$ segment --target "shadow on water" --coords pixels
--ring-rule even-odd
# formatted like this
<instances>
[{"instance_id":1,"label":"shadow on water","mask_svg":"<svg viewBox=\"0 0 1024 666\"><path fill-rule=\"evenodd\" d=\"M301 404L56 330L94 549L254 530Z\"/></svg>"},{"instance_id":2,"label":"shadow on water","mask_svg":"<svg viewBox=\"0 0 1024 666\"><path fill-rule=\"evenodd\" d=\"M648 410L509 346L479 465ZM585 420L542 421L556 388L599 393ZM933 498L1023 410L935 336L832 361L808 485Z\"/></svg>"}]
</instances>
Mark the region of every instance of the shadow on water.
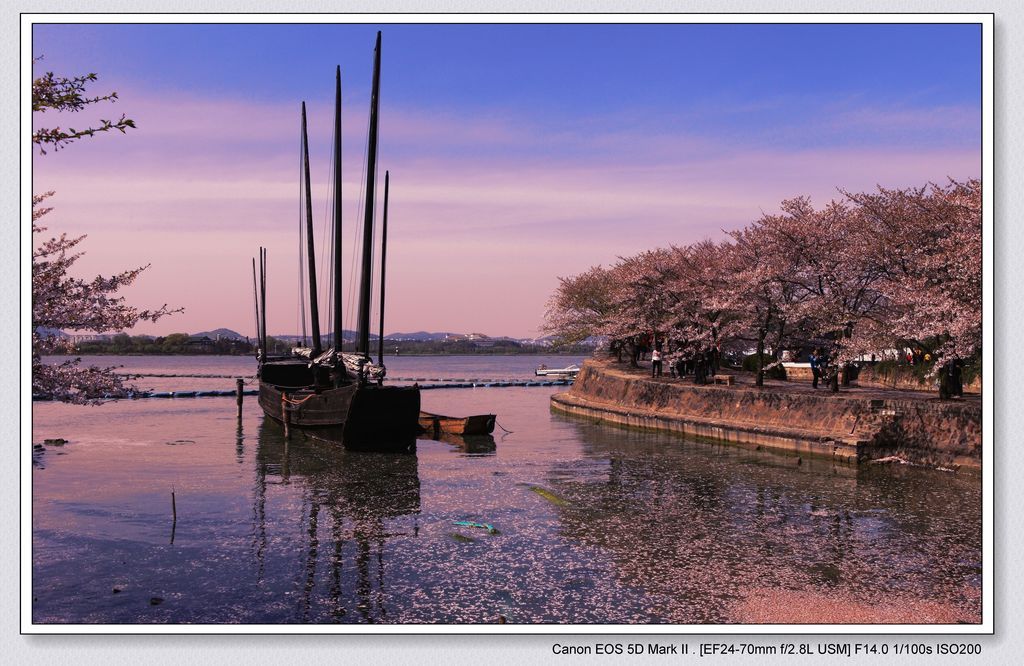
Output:
<instances>
[{"instance_id":1,"label":"shadow on water","mask_svg":"<svg viewBox=\"0 0 1024 666\"><path fill-rule=\"evenodd\" d=\"M387 541L397 535L389 531L388 520L420 513L420 483L416 453L377 453L348 451L339 445L294 434L287 441L280 426L265 418L259 429L253 504L254 542L259 578L264 577L268 532L285 521L301 524L301 561L294 564L305 575L295 621L388 622L386 599ZM267 518L267 488L273 484L300 485L302 500L295 515ZM416 536L419 524L414 520L411 536ZM324 611L330 618L319 617Z\"/></svg>"},{"instance_id":2,"label":"shadow on water","mask_svg":"<svg viewBox=\"0 0 1024 666\"><path fill-rule=\"evenodd\" d=\"M470 456L487 456L494 455L497 449L497 445L493 435L489 434L477 435L461 435L442 432L430 439L451 445L464 454Z\"/></svg>"}]
</instances>

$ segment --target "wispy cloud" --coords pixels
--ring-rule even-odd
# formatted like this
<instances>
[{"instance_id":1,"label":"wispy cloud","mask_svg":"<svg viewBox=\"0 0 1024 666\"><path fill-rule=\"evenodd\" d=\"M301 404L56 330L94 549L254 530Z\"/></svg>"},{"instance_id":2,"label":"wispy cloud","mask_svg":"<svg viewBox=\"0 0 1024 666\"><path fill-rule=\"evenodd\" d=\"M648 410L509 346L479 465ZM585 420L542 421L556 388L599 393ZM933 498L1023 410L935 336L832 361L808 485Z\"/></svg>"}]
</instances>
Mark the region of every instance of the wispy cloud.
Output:
<instances>
[{"instance_id":1,"label":"wispy cloud","mask_svg":"<svg viewBox=\"0 0 1024 666\"><path fill-rule=\"evenodd\" d=\"M744 225L790 196L809 195L818 205L838 196L837 187L858 191L881 185L900 187L979 175L979 149L968 140L974 115L970 108L885 109L845 102L804 127L779 126L773 141L728 133L673 131L665 119L590 117L573 126L548 126L534 118L494 114L483 116L389 108L383 118L382 169L393 170L389 328L442 328L525 335L534 331L556 278L653 246L689 242ZM294 262L298 208L298 107L233 100L182 97L168 100L122 91L140 128L126 136L91 142L35 160L35 190L57 190L50 228L90 234L82 269L99 273L151 261L153 266L130 291L132 302L185 305L187 313L156 326L155 330L197 330L219 324L249 331L252 319L250 259L259 244L274 247L270 304L283 330L290 330L295 290ZM346 115L344 209L350 231L359 209L365 113ZM327 208L330 114L319 101L310 104L316 213L321 218ZM888 138L916 128L960 134L960 139L926 147ZM478 303L478 307L436 308L438 294L451 295L449 302ZM805 140L845 133L863 140ZM801 132L802 142L779 139L786 132ZM501 308L491 306L493 294L501 294Z\"/></svg>"}]
</instances>

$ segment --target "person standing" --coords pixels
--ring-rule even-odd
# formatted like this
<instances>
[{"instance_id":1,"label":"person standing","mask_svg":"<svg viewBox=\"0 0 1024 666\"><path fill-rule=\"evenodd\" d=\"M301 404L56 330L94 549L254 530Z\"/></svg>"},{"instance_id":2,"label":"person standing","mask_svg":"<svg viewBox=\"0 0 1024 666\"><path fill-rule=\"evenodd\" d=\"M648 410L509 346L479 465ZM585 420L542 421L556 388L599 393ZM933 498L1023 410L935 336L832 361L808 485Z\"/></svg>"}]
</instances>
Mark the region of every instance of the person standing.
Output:
<instances>
[{"instance_id":1,"label":"person standing","mask_svg":"<svg viewBox=\"0 0 1024 666\"><path fill-rule=\"evenodd\" d=\"M662 376L662 352L660 346L655 346L651 354L652 368L652 377L658 377Z\"/></svg>"},{"instance_id":2,"label":"person standing","mask_svg":"<svg viewBox=\"0 0 1024 666\"><path fill-rule=\"evenodd\" d=\"M811 353L809 358L812 375L812 387L817 390L820 376L820 367L821 357L818 349L814 349Z\"/></svg>"}]
</instances>

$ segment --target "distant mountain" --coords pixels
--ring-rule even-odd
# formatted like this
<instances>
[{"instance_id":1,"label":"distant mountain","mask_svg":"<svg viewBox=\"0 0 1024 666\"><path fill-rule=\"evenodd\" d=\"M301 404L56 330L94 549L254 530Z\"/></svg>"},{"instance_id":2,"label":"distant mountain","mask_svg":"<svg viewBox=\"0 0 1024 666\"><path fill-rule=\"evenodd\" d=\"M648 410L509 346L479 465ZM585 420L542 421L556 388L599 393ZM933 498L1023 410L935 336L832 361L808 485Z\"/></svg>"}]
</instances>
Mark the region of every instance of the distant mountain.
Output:
<instances>
[{"instance_id":1,"label":"distant mountain","mask_svg":"<svg viewBox=\"0 0 1024 666\"><path fill-rule=\"evenodd\" d=\"M61 330L43 327L37 327L36 332L42 337L53 337L64 338L69 337L67 333Z\"/></svg>"},{"instance_id":2,"label":"distant mountain","mask_svg":"<svg viewBox=\"0 0 1024 666\"><path fill-rule=\"evenodd\" d=\"M418 331L420 332L406 333L397 332L384 335L386 339L399 340L431 341L442 340L449 338L465 338L466 334L447 332L434 332Z\"/></svg>"},{"instance_id":3,"label":"distant mountain","mask_svg":"<svg viewBox=\"0 0 1024 666\"><path fill-rule=\"evenodd\" d=\"M218 328L211 331L207 331L191 334L191 337L199 338L208 337L213 340L222 339L227 339L244 340L246 337L230 329L224 328Z\"/></svg>"}]
</instances>

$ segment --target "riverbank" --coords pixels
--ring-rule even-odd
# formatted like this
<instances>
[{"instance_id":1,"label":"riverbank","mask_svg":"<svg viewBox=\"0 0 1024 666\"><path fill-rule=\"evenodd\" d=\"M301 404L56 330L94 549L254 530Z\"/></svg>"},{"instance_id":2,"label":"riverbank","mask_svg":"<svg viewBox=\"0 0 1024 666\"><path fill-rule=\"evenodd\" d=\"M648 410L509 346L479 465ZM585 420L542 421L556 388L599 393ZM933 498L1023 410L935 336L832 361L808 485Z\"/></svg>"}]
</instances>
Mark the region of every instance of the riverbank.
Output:
<instances>
[{"instance_id":1,"label":"riverbank","mask_svg":"<svg viewBox=\"0 0 1024 666\"><path fill-rule=\"evenodd\" d=\"M764 387L755 387L749 374L733 373L735 385L694 386L689 379L651 378L649 369L635 369L603 358L587 360L571 390L552 396L551 408L562 413L637 428L659 430L750 447L826 457L852 464L883 460L897 460L950 469L979 470L981 465L981 403L979 395L953 401L939 401L932 393L851 387L834 394L824 389L813 389L809 383L766 380Z\"/></svg>"}]
</instances>

